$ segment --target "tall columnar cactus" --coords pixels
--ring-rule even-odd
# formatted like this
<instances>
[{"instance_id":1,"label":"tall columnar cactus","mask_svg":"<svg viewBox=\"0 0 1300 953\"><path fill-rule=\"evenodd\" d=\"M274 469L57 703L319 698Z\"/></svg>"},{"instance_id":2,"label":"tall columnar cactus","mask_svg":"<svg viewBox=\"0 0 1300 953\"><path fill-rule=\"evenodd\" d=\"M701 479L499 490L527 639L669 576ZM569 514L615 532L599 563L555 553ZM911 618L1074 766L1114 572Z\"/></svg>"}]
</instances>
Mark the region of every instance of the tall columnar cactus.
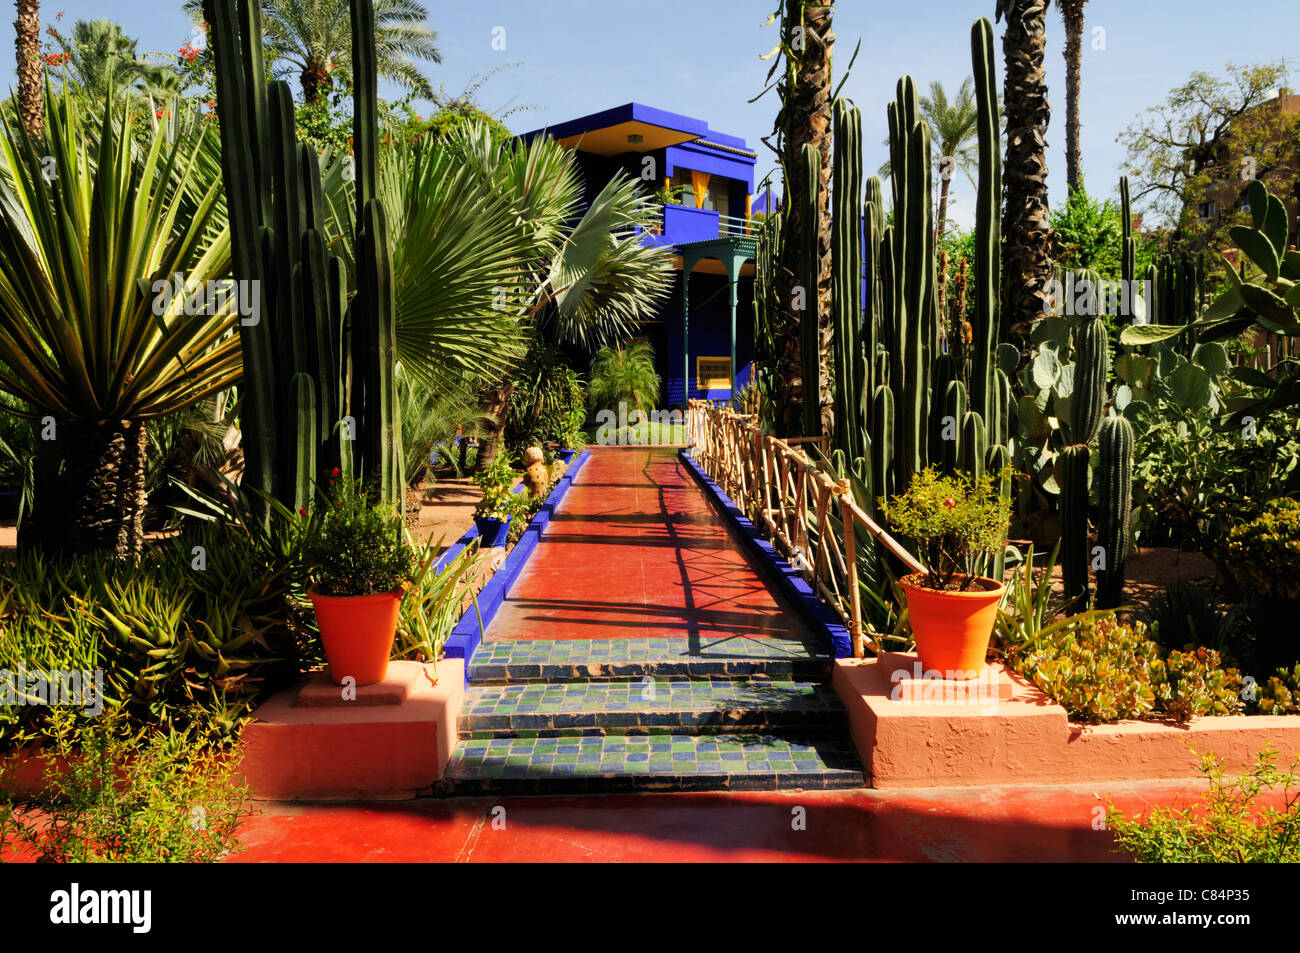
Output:
<instances>
[{"instance_id":1,"label":"tall columnar cactus","mask_svg":"<svg viewBox=\"0 0 1300 953\"><path fill-rule=\"evenodd\" d=\"M1066 598L1084 597L1088 590L1088 518L1090 445L1102 421L1109 368L1108 340L1104 319L1097 317L1085 321L1075 332L1075 357L1073 385L1061 422L1066 446L1057 460L1057 483L1060 491L1061 547L1060 556Z\"/></svg>"},{"instance_id":2,"label":"tall columnar cactus","mask_svg":"<svg viewBox=\"0 0 1300 953\"><path fill-rule=\"evenodd\" d=\"M1128 176L1123 176L1120 180L1122 226L1121 277L1131 297L1125 300L1132 301L1135 295L1136 265L1136 241L1132 235L1132 214L1130 190ZM1131 322L1133 314L1122 315Z\"/></svg>"},{"instance_id":3,"label":"tall columnar cactus","mask_svg":"<svg viewBox=\"0 0 1300 953\"><path fill-rule=\"evenodd\" d=\"M975 302L970 347L943 352L940 336L929 129L920 116L916 87L909 76L900 80L888 112L893 222L887 225L882 184L875 176L861 182L861 119L856 108L842 100L834 104L832 302L835 342L835 461L866 475L875 498L898 492L924 467L933 464L977 474L1000 470L1009 458L1011 387L1007 372L998 366L1001 154L992 24L982 18L971 30L976 75L980 166L977 200L976 249L970 278ZM1000 558L987 571L1000 572Z\"/></svg>"},{"instance_id":4,"label":"tall columnar cactus","mask_svg":"<svg viewBox=\"0 0 1300 953\"><path fill-rule=\"evenodd\" d=\"M1099 458L1097 497L1098 501L1098 542L1103 560L1097 572L1097 604L1103 608L1116 608L1122 601L1125 570L1131 544L1130 527L1134 433L1130 422L1122 416L1109 416L1101 426L1098 438Z\"/></svg>"},{"instance_id":5,"label":"tall columnar cactus","mask_svg":"<svg viewBox=\"0 0 1300 953\"><path fill-rule=\"evenodd\" d=\"M297 140L292 94L286 82L266 82L260 4L252 0L205 0L205 16L211 26L226 193L229 209L234 277L256 294L256 321L240 326L244 365L241 417L244 435L246 489L304 507L321 470L338 465L364 478L379 480L386 499L400 499L402 485L392 377L394 356L390 251L382 207L375 198L378 140L373 0L353 0L354 144L357 197L357 294L348 307L346 265L326 250L320 169L316 151ZM361 453L351 454L352 440L359 437ZM351 348L345 347L345 314Z\"/></svg>"},{"instance_id":6,"label":"tall columnar cactus","mask_svg":"<svg viewBox=\"0 0 1300 953\"><path fill-rule=\"evenodd\" d=\"M834 335L834 446L852 460L866 457L866 440L864 432L864 403L868 396L867 359L862 339L863 206L861 116L858 108L841 99L835 102L833 109L832 234L832 298L831 313Z\"/></svg>"}]
</instances>

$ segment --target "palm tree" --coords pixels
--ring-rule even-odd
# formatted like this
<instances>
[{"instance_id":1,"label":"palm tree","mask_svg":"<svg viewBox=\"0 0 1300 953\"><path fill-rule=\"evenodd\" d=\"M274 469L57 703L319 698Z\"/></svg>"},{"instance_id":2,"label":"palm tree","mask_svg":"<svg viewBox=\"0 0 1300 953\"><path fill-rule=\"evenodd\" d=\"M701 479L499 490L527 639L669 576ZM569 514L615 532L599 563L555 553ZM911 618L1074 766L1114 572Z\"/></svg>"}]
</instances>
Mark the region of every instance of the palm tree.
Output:
<instances>
[{"instance_id":1,"label":"palm tree","mask_svg":"<svg viewBox=\"0 0 1300 953\"><path fill-rule=\"evenodd\" d=\"M973 93L973 81L968 77L963 82L954 101L950 102L941 83L936 80L930 84L929 95L919 97L920 115L930 128L934 164L938 165L945 159L952 159L952 170L961 169L974 186L978 162L976 142L978 115ZM940 197L936 220L936 235L941 237L944 229L949 198L951 173L940 177ZM893 173L887 159L880 169L880 175L887 178Z\"/></svg>"},{"instance_id":2,"label":"palm tree","mask_svg":"<svg viewBox=\"0 0 1300 953\"><path fill-rule=\"evenodd\" d=\"M195 115L170 138L155 131L149 149L139 150L131 111L113 105L94 120L84 112L81 99L68 92L47 100L46 138L37 141L4 120L0 142L0 389L18 404L17 413L37 423L33 513L23 524L20 545L131 558L141 549L148 421L174 413L229 388L239 377L240 356L233 299L203 307L199 298L165 293L183 275L187 288L204 287L229 273L230 247L215 142Z\"/></svg>"},{"instance_id":3,"label":"palm tree","mask_svg":"<svg viewBox=\"0 0 1300 953\"><path fill-rule=\"evenodd\" d=\"M654 407L659 395L660 377L655 371L653 350L648 342L636 341L625 346L606 348L598 352L592 363L588 397L590 406L594 409L618 410L620 402L626 402L631 410L648 410Z\"/></svg>"},{"instance_id":4,"label":"palm tree","mask_svg":"<svg viewBox=\"0 0 1300 953\"><path fill-rule=\"evenodd\" d=\"M581 179L574 153L544 135L527 144L494 140L486 126L471 126L454 131L445 141L462 154L467 165L478 170L490 188L511 198L519 223L533 243L532 256L523 264L515 287L521 307L518 315L529 333L561 347L590 353L628 338L638 321L651 317L672 283L672 258L661 249L643 244L637 230L646 231L658 218L638 181L617 173L590 202L583 203ZM494 459L507 423L511 386L503 380L484 394L484 413L497 419L497 430L484 441L476 466L485 468Z\"/></svg>"},{"instance_id":5,"label":"palm tree","mask_svg":"<svg viewBox=\"0 0 1300 953\"><path fill-rule=\"evenodd\" d=\"M1051 235L1047 192L1046 131L1051 116L1044 71L1046 13L1051 0L997 0L996 17L1007 19L1003 42L1005 69L1006 160L1004 168L1005 200L1002 230L1005 239L1004 276L1003 339L1009 339L1011 333L1023 333L1044 314L1052 275L1050 252Z\"/></svg>"},{"instance_id":6,"label":"palm tree","mask_svg":"<svg viewBox=\"0 0 1300 953\"><path fill-rule=\"evenodd\" d=\"M334 72L350 75L351 31L348 0L261 0L263 33L271 56L290 65L298 72L304 103L317 104L332 88ZM438 34L427 25L428 9L414 0L374 0L377 71L379 78L390 80L426 99L433 99L433 89L415 61L419 59L441 64L442 56L435 43ZM203 0L186 0L185 9L192 16L202 16Z\"/></svg>"},{"instance_id":7,"label":"palm tree","mask_svg":"<svg viewBox=\"0 0 1300 953\"><path fill-rule=\"evenodd\" d=\"M16 0L17 16L14 26L16 31L16 61L18 77L18 105L22 121L29 135L33 137L41 137L44 127L44 96L42 88L42 71L40 29L39 0Z\"/></svg>"},{"instance_id":8,"label":"palm tree","mask_svg":"<svg viewBox=\"0 0 1300 953\"><path fill-rule=\"evenodd\" d=\"M141 60L137 54L138 41L124 34L120 25L107 20L76 20L70 37L56 36L57 41L68 58L63 68L64 77L74 83L90 102L102 104L106 97L124 87L131 87L156 68Z\"/></svg>"},{"instance_id":9,"label":"palm tree","mask_svg":"<svg viewBox=\"0 0 1300 953\"><path fill-rule=\"evenodd\" d=\"M776 276L777 295L784 313L777 311L777 327L773 329L777 369L776 381L777 405L782 410L776 425L781 436L803 435L808 420L820 415L822 432L829 432L831 407L830 380L826 371L830 362L830 237L829 192L832 130L831 63L835 35L832 31L833 1L785 0L782 18L782 45L787 75L776 84L782 103L775 122L785 180L784 239ZM807 201L800 173L803 147L811 144L821 156L817 201L816 248L804 249L802 213ZM819 328L819 381L804 381L800 326L802 321L814 321ZM799 297L794 290L801 285L800 264L805 254L817 256L817 286ZM816 401L820 413L805 412L804 401ZM806 310L799 314L792 303L803 296Z\"/></svg>"},{"instance_id":10,"label":"palm tree","mask_svg":"<svg viewBox=\"0 0 1300 953\"><path fill-rule=\"evenodd\" d=\"M1066 41L1064 53L1067 68L1066 81L1066 100L1067 108L1066 131L1066 153L1068 189L1072 193L1078 190L1082 183L1080 167L1081 163L1079 106L1082 45L1082 36L1084 28L1084 6L1088 0L1059 0L1059 8L1066 28Z\"/></svg>"}]
</instances>

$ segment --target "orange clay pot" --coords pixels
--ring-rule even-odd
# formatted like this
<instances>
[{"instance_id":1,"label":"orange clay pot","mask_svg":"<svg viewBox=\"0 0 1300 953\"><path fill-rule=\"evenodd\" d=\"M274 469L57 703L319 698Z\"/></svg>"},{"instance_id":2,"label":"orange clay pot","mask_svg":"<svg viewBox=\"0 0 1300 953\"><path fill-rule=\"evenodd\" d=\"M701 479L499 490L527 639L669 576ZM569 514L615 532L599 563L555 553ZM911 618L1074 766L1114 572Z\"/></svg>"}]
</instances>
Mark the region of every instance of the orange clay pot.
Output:
<instances>
[{"instance_id":1,"label":"orange clay pot","mask_svg":"<svg viewBox=\"0 0 1300 953\"><path fill-rule=\"evenodd\" d=\"M308 595L315 609L330 679L334 684L343 684L344 678L351 676L358 686L380 682L386 675L399 617L400 605L405 590L400 587L388 592L359 596L337 596L320 594L313 589L308 589Z\"/></svg>"},{"instance_id":2,"label":"orange clay pot","mask_svg":"<svg viewBox=\"0 0 1300 953\"><path fill-rule=\"evenodd\" d=\"M937 670L944 678L969 679L978 677L984 668L987 651L1005 585L983 577L977 577L976 584L983 583L985 587L958 591L942 591L919 586L922 576L914 573L901 579L900 584L906 593L909 616L918 654L925 670Z\"/></svg>"}]
</instances>

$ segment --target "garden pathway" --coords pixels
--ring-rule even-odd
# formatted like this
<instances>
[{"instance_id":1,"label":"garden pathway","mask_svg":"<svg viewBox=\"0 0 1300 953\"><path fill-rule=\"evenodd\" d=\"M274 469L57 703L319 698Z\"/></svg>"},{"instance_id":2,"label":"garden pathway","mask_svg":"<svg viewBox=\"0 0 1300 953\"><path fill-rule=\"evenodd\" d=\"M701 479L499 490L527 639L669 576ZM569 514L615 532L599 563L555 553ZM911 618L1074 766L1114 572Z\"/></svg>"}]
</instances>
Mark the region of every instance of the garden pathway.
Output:
<instances>
[{"instance_id":1,"label":"garden pathway","mask_svg":"<svg viewBox=\"0 0 1300 953\"><path fill-rule=\"evenodd\" d=\"M503 789L533 791L576 790L829 788L863 785L862 771L848 739L843 709L828 683L832 659L792 606L768 587L761 569L713 508L672 448L595 448L579 473L484 636L469 668L471 684L461 716L459 746L447 771L446 790L456 793Z\"/></svg>"}]
</instances>

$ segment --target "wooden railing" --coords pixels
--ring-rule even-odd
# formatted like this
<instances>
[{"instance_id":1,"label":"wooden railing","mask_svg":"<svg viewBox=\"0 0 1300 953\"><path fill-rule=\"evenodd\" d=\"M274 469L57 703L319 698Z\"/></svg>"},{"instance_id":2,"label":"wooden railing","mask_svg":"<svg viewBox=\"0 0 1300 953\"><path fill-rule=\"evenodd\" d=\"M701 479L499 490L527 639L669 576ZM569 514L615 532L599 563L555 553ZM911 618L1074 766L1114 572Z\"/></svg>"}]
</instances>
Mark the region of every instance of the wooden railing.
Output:
<instances>
[{"instance_id":1,"label":"wooden railing","mask_svg":"<svg viewBox=\"0 0 1300 953\"><path fill-rule=\"evenodd\" d=\"M760 529L822 599L839 616L848 630L855 657L862 657L865 649L880 652L879 644L863 626L856 529L859 525L913 572L923 572L923 565L864 512L854 499L849 480L841 480L817 466L802 447L815 443L826 453L825 437L780 439L762 432L755 415L735 413L730 407L693 399L688 406L687 439L695 460ZM838 532L831 517L838 517Z\"/></svg>"}]
</instances>

